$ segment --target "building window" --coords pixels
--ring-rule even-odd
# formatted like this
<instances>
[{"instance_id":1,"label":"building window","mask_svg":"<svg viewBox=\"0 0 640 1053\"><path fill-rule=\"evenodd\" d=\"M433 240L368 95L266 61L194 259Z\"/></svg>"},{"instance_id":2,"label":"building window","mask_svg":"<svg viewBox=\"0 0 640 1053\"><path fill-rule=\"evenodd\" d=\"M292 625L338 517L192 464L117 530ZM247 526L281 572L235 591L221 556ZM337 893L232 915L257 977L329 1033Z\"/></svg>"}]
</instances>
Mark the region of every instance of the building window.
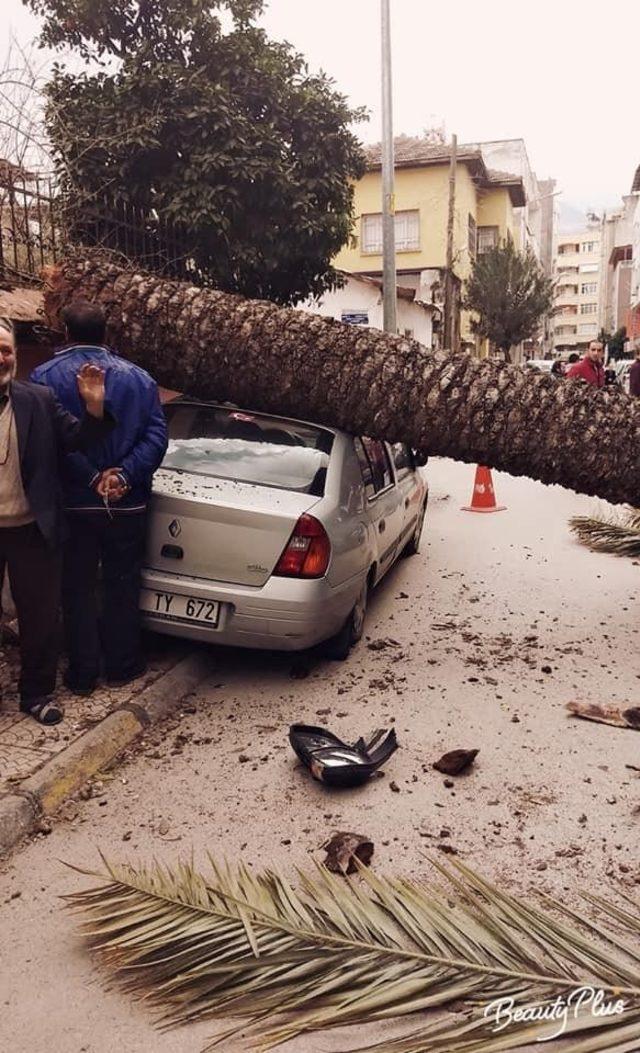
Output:
<instances>
[{"instance_id":1,"label":"building window","mask_svg":"<svg viewBox=\"0 0 640 1053\"><path fill-rule=\"evenodd\" d=\"M496 247L498 243L499 228L496 226L480 226L477 230L477 251L478 255L482 254Z\"/></svg>"},{"instance_id":2,"label":"building window","mask_svg":"<svg viewBox=\"0 0 640 1053\"><path fill-rule=\"evenodd\" d=\"M594 253L596 246L596 241L588 241L581 244L581 253Z\"/></svg>"},{"instance_id":3,"label":"building window","mask_svg":"<svg viewBox=\"0 0 640 1053\"><path fill-rule=\"evenodd\" d=\"M598 287L597 282L591 282L587 283L583 283L581 286L581 294L593 294L597 292Z\"/></svg>"},{"instance_id":4,"label":"building window","mask_svg":"<svg viewBox=\"0 0 640 1053\"><path fill-rule=\"evenodd\" d=\"M416 251L420 249L420 235L419 210L406 211L395 213L395 238L397 251Z\"/></svg>"},{"instance_id":5,"label":"building window","mask_svg":"<svg viewBox=\"0 0 640 1053\"><path fill-rule=\"evenodd\" d=\"M417 251L420 247L420 227L418 210L395 212L395 242L397 251ZM382 254L383 244L382 213L362 215L361 220L361 250L363 254Z\"/></svg>"},{"instance_id":6,"label":"building window","mask_svg":"<svg viewBox=\"0 0 640 1053\"><path fill-rule=\"evenodd\" d=\"M382 229L382 214L370 214L368 215L363 215L361 221L361 241L363 253L382 253L383 234Z\"/></svg>"},{"instance_id":7,"label":"building window","mask_svg":"<svg viewBox=\"0 0 640 1053\"><path fill-rule=\"evenodd\" d=\"M599 306L595 303L580 304L580 313L584 315L587 314L596 314Z\"/></svg>"},{"instance_id":8,"label":"building window","mask_svg":"<svg viewBox=\"0 0 640 1053\"><path fill-rule=\"evenodd\" d=\"M580 324L578 327L578 331L579 335L591 335L595 333L597 328L596 323L589 323L587 324Z\"/></svg>"},{"instance_id":9,"label":"building window","mask_svg":"<svg viewBox=\"0 0 640 1053\"><path fill-rule=\"evenodd\" d=\"M572 254L576 254L579 250L579 245L574 243L564 243L559 245L558 250L558 255Z\"/></svg>"}]
</instances>

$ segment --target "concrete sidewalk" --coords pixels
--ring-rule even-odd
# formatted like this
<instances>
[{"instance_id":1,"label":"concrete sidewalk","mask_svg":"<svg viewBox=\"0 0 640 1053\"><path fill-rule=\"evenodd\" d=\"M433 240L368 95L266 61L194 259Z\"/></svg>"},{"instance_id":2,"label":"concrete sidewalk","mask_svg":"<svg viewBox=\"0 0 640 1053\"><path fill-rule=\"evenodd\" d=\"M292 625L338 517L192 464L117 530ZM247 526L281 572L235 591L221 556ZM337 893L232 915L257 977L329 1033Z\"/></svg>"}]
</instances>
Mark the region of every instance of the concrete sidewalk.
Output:
<instances>
[{"instance_id":1,"label":"concrete sidewalk","mask_svg":"<svg viewBox=\"0 0 640 1053\"><path fill-rule=\"evenodd\" d=\"M0 826L0 855L41 825L43 817L52 813L91 776L111 761L140 734L143 728L165 717L207 674L209 666L204 650L188 648L180 642L155 637L147 653L148 667L146 675L118 690L100 685L90 698L78 698L60 686L57 696L65 706L65 718L58 726L44 727L20 712L16 690L19 662L17 645L0 647Z\"/></svg>"}]
</instances>

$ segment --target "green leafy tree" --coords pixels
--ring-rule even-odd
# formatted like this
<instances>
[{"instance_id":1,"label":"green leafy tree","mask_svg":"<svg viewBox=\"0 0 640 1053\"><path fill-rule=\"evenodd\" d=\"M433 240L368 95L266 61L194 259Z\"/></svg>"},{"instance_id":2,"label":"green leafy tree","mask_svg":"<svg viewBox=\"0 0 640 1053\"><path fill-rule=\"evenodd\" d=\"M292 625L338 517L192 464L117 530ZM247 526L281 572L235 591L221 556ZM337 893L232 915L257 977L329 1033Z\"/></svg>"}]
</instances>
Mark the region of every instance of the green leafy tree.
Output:
<instances>
[{"instance_id":1,"label":"green leafy tree","mask_svg":"<svg viewBox=\"0 0 640 1053\"><path fill-rule=\"evenodd\" d=\"M553 283L544 274L530 246L523 252L519 252L509 234L504 242L477 256L473 263L471 275L467 283L464 307L476 315L472 323L473 332L486 339L509 358L512 348L535 335L542 319L551 312L553 300Z\"/></svg>"},{"instance_id":2,"label":"green leafy tree","mask_svg":"<svg viewBox=\"0 0 640 1053\"><path fill-rule=\"evenodd\" d=\"M612 333L608 333L602 328L598 337L604 344L608 345L609 354L610 358L619 359L625 357L625 344L627 340L627 333L625 325Z\"/></svg>"},{"instance_id":3,"label":"green leafy tree","mask_svg":"<svg viewBox=\"0 0 640 1053\"><path fill-rule=\"evenodd\" d=\"M259 0L30 0L24 1L43 18L42 44L73 48L87 63L80 74L57 66L47 89L47 123L69 215L76 230L88 229L98 202L107 198L155 221L169 221L188 235L189 252L203 276L216 287L286 304L324 292L339 281L330 261L351 236L354 182L364 170L361 146L349 126L365 114L351 108L324 74L310 75L304 59L287 44L270 41L255 22L263 6Z\"/></svg>"}]
</instances>

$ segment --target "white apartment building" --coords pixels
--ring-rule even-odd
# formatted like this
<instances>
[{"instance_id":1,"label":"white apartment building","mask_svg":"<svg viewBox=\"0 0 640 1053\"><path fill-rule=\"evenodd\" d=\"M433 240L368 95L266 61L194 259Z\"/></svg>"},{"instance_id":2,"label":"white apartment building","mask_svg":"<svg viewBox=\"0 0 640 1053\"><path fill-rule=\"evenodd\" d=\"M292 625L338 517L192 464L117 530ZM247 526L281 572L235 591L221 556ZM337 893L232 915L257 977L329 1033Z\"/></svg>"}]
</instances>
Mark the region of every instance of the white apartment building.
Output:
<instances>
[{"instance_id":1,"label":"white apartment building","mask_svg":"<svg viewBox=\"0 0 640 1053\"><path fill-rule=\"evenodd\" d=\"M297 309L355 325L360 325L383 330L382 280L370 277L342 272L344 283L341 287L325 293L318 299L311 298L297 305ZM431 349L437 344L436 331L442 314L437 285L432 287L421 281L418 288L397 287L397 322L399 334L416 340ZM422 272L427 278L432 272Z\"/></svg>"},{"instance_id":2,"label":"white apartment building","mask_svg":"<svg viewBox=\"0 0 640 1053\"><path fill-rule=\"evenodd\" d=\"M514 223L518 236L520 247L530 246L547 274L551 274L553 253L557 231L558 214L556 185L554 179L539 180L531 166L524 141L520 139L483 141L475 145L480 149L487 168L519 176L523 182L526 200L522 207L514 209Z\"/></svg>"},{"instance_id":3,"label":"white apartment building","mask_svg":"<svg viewBox=\"0 0 640 1053\"><path fill-rule=\"evenodd\" d=\"M623 198L622 207L605 215L602 222L601 301L602 314L601 325L606 333L613 333L627 325L629 312L633 263L633 222L636 203L633 195L628 195Z\"/></svg>"},{"instance_id":4,"label":"white apartment building","mask_svg":"<svg viewBox=\"0 0 640 1053\"><path fill-rule=\"evenodd\" d=\"M632 259L630 289L630 307L627 327L628 335L634 346L640 343L640 164L634 175L631 190L634 202L631 229Z\"/></svg>"},{"instance_id":5,"label":"white apartment building","mask_svg":"<svg viewBox=\"0 0 640 1053\"><path fill-rule=\"evenodd\" d=\"M602 228L599 220L595 220L581 233L560 235L555 262L556 291L553 324L553 344L556 352L582 352L598 334L602 325L603 302L602 277Z\"/></svg>"}]
</instances>

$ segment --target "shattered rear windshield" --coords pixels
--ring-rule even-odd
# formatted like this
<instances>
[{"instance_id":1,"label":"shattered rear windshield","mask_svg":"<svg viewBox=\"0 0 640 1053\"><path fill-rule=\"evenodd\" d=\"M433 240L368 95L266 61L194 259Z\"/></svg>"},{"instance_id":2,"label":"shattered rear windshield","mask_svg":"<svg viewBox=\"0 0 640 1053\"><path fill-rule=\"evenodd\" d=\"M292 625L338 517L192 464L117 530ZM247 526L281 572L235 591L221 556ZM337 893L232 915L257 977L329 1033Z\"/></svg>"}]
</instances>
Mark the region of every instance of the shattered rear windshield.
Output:
<instances>
[{"instance_id":1,"label":"shattered rear windshield","mask_svg":"<svg viewBox=\"0 0 640 1053\"><path fill-rule=\"evenodd\" d=\"M169 404L165 409L168 421L169 443L162 469L266 486L322 496L333 442L333 434L316 426L234 409L188 404Z\"/></svg>"}]
</instances>

